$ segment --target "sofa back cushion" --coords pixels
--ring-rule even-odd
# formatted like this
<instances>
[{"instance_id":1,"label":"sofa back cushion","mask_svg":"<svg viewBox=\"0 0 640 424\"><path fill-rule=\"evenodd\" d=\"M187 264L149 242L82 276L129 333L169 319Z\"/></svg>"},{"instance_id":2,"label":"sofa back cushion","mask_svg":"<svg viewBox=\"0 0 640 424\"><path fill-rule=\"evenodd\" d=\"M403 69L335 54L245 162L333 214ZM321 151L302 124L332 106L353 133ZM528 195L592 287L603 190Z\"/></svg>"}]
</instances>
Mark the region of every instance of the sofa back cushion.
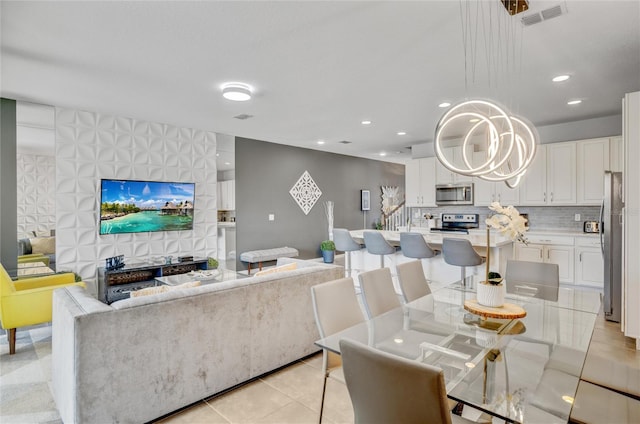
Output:
<instances>
[{"instance_id":1,"label":"sofa back cushion","mask_svg":"<svg viewBox=\"0 0 640 424\"><path fill-rule=\"evenodd\" d=\"M164 285L149 287L131 292L130 295L132 297L137 297L163 293L176 290L182 290L187 288L196 287L201 285L201 281L193 281L191 282L186 282L182 284L174 286Z\"/></svg>"},{"instance_id":2,"label":"sofa back cushion","mask_svg":"<svg viewBox=\"0 0 640 424\"><path fill-rule=\"evenodd\" d=\"M55 237L36 237L30 239L30 242L33 254L40 254L49 255L55 253Z\"/></svg>"},{"instance_id":3,"label":"sofa back cushion","mask_svg":"<svg viewBox=\"0 0 640 424\"><path fill-rule=\"evenodd\" d=\"M289 271L297 269L297 263L293 262L288 264L278 266L257 272L253 275L257 277L286 271Z\"/></svg>"}]
</instances>

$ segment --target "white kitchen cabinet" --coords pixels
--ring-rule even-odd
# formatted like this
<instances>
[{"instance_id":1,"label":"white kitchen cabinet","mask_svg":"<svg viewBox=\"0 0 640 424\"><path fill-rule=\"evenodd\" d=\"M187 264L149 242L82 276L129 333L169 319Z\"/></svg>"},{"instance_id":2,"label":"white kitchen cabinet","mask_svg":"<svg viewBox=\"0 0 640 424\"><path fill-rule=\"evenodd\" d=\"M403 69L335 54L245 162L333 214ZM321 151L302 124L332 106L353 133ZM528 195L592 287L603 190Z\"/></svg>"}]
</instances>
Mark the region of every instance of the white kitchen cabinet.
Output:
<instances>
[{"instance_id":1,"label":"white kitchen cabinet","mask_svg":"<svg viewBox=\"0 0 640 424\"><path fill-rule=\"evenodd\" d=\"M616 137L611 137L609 140L609 166L608 170L610 170L613 172L623 172L624 162L624 150L623 139L620 135Z\"/></svg>"},{"instance_id":2,"label":"white kitchen cabinet","mask_svg":"<svg viewBox=\"0 0 640 424\"><path fill-rule=\"evenodd\" d=\"M530 206L541 205L576 205L576 142L564 142L538 146L536 155L520 184L520 205Z\"/></svg>"},{"instance_id":3,"label":"white kitchen cabinet","mask_svg":"<svg viewBox=\"0 0 640 424\"><path fill-rule=\"evenodd\" d=\"M520 204L528 206L543 205L547 205L546 192L547 181L546 164L546 145L538 145L535 157L521 180L520 187Z\"/></svg>"},{"instance_id":4,"label":"white kitchen cabinet","mask_svg":"<svg viewBox=\"0 0 640 424\"><path fill-rule=\"evenodd\" d=\"M503 182L491 182L476 177L473 179L474 185L474 206L488 206L493 202L497 201L504 205L519 205L519 187L511 189Z\"/></svg>"},{"instance_id":5,"label":"white kitchen cabinet","mask_svg":"<svg viewBox=\"0 0 640 424\"><path fill-rule=\"evenodd\" d=\"M436 180L437 184L454 184L466 182L471 182L473 178L469 176L458 174L449 170L440 163L440 161L436 160ZM465 168L462 152L462 146L443 148L444 156L451 161L454 166L460 168ZM471 154L471 146L469 146L468 154Z\"/></svg>"},{"instance_id":6,"label":"white kitchen cabinet","mask_svg":"<svg viewBox=\"0 0 640 424\"><path fill-rule=\"evenodd\" d=\"M493 202L499 202L503 205L519 205L519 187L512 189L507 186L504 181L496 182L487 181L475 176L473 179L474 187L474 206L488 206ZM486 161L486 152L473 152L473 166L477 167Z\"/></svg>"},{"instance_id":7,"label":"white kitchen cabinet","mask_svg":"<svg viewBox=\"0 0 640 424\"><path fill-rule=\"evenodd\" d=\"M519 243L515 244L515 259L519 260L535 262L556 263L559 267L559 278L561 283L574 283L574 261L575 250L573 237L554 236L544 237L540 237L528 236L530 243L526 245Z\"/></svg>"},{"instance_id":8,"label":"white kitchen cabinet","mask_svg":"<svg viewBox=\"0 0 640 424\"><path fill-rule=\"evenodd\" d=\"M431 157L412 160L406 164L405 171L405 191L406 205L409 207L435 207L435 179L436 157Z\"/></svg>"},{"instance_id":9,"label":"white kitchen cabinet","mask_svg":"<svg viewBox=\"0 0 640 424\"><path fill-rule=\"evenodd\" d=\"M610 161L609 162L610 142L608 138L600 138L602 139L584 140L576 143L577 173L577 203L583 205L600 205L604 194L604 171L609 169Z\"/></svg>"},{"instance_id":10,"label":"white kitchen cabinet","mask_svg":"<svg viewBox=\"0 0 640 424\"><path fill-rule=\"evenodd\" d=\"M602 253L599 247L592 247L576 246L575 251L575 284L603 288L604 282L604 261L602 257Z\"/></svg>"},{"instance_id":11,"label":"white kitchen cabinet","mask_svg":"<svg viewBox=\"0 0 640 424\"><path fill-rule=\"evenodd\" d=\"M569 205L576 204L577 197L576 192L576 142L566 142L547 145L546 153L547 161L547 203L550 205Z\"/></svg>"},{"instance_id":12,"label":"white kitchen cabinet","mask_svg":"<svg viewBox=\"0 0 640 424\"><path fill-rule=\"evenodd\" d=\"M221 181L217 183L217 204L218 210L235 210L235 180L228 180L226 181Z\"/></svg>"}]
</instances>

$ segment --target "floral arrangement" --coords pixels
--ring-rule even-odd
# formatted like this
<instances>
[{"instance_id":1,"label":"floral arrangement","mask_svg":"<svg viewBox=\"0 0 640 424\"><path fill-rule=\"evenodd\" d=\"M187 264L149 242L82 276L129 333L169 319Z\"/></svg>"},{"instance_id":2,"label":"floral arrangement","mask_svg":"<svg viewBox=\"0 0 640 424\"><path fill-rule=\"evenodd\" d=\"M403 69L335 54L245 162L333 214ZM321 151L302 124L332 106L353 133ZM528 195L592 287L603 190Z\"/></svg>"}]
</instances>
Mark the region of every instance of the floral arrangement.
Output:
<instances>
[{"instance_id":1,"label":"floral arrangement","mask_svg":"<svg viewBox=\"0 0 640 424\"><path fill-rule=\"evenodd\" d=\"M500 233L506 236L513 241L517 241L528 245L528 240L525 235L528 228L526 225L527 220L521 216L518 210L512 206L503 207L499 202L493 202L488 208L496 213L485 220L487 227L487 248L486 273L485 284L498 285L502 283L502 277L497 273L493 272L489 272L490 258L490 228L498 229Z\"/></svg>"},{"instance_id":2,"label":"floral arrangement","mask_svg":"<svg viewBox=\"0 0 640 424\"><path fill-rule=\"evenodd\" d=\"M487 228L491 227L497 229L504 235L508 237L513 241L517 241L525 244L529 244L525 234L528 229L526 225L527 220L521 216L518 210L512 206L502 207L499 202L493 202L488 208L496 213L486 219Z\"/></svg>"}]
</instances>

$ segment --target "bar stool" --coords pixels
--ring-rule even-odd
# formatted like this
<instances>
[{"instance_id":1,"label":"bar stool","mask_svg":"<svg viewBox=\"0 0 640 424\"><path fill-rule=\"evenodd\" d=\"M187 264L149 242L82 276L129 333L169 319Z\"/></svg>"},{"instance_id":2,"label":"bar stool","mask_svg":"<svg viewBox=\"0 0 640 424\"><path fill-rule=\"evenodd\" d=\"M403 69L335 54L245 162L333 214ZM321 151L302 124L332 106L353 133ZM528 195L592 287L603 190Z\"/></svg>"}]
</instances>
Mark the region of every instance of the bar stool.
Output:
<instances>
[{"instance_id":1,"label":"bar stool","mask_svg":"<svg viewBox=\"0 0 640 424\"><path fill-rule=\"evenodd\" d=\"M461 276L462 284L466 286L466 266L476 266L483 263L483 259L473 248L471 244L468 240L464 239L444 238L442 244L442 250L445 263L452 265L461 267Z\"/></svg>"},{"instance_id":2,"label":"bar stool","mask_svg":"<svg viewBox=\"0 0 640 424\"><path fill-rule=\"evenodd\" d=\"M351 252L360 250L362 247L358 242L354 240L347 229L339 228L333 228L333 236L335 245L337 251L341 251L345 252L345 276L351 276L352 269Z\"/></svg>"},{"instance_id":3,"label":"bar stool","mask_svg":"<svg viewBox=\"0 0 640 424\"><path fill-rule=\"evenodd\" d=\"M436 254L427 244L422 234L418 233L402 232L400 234L400 245L402 253L405 257L418 259L433 258Z\"/></svg>"},{"instance_id":4,"label":"bar stool","mask_svg":"<svg viewBox=\"0 0 640 424\"><path fill-rule=\"evenodd\" d=\"M384 256L389 255L395 253L395 247L385 240L383 236L380 232L374 231L364 231L363 233L365 246L369 254L380 255L380 268L384 268Z\"/></svg>"}]
</instances>

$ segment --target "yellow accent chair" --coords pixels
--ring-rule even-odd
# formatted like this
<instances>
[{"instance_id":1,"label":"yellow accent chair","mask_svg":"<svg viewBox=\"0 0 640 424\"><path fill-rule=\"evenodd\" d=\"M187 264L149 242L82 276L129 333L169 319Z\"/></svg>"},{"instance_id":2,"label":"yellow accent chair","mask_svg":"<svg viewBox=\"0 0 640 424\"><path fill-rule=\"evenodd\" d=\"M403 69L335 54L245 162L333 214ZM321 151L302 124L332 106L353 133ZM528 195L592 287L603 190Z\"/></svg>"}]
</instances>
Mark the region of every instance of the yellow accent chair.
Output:
<instances>
[{"instance_id":1,"label":"yellow accent chair","mask_svg":"<svg viewBox=\"0 0 640 424\"><path fill-rule=\"evenodd\" d=\"M86 288L85 282L75 282L75 275L71 273L56 274L31 278L27 278L13 281L2 264L0 264L0 319L2 328L7 330L10 354L15 354L16 334L16 328L44 323L52 321L52 291L65 286L78 285Z\"/></svg>"}]
</instances>

